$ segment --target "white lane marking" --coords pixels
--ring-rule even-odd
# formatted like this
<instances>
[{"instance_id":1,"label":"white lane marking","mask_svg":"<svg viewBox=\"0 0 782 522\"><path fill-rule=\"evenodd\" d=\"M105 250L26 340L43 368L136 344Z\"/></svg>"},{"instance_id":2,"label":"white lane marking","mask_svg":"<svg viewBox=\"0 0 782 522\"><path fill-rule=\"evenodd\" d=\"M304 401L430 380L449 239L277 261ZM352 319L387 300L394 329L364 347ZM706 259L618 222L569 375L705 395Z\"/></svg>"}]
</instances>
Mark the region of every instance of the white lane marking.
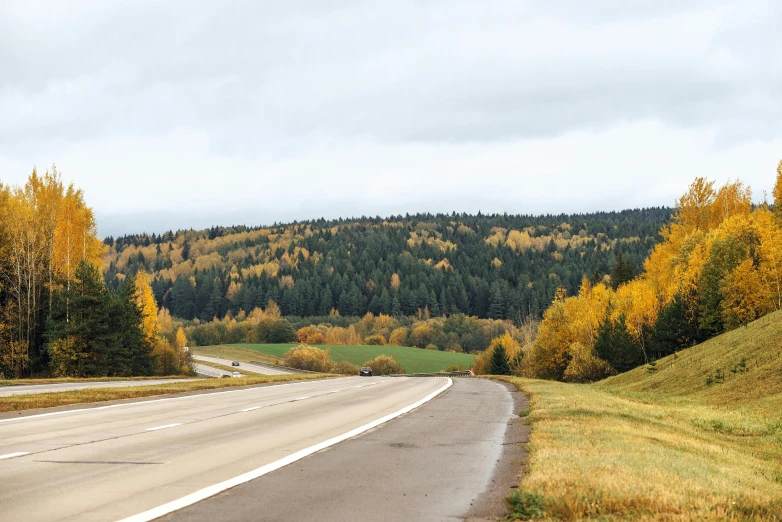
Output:
<instances>
[{"instance_id":1,"label":"white lane marking","mask_svg":"<svg viewBox=\"0 0 782 522\"><path fill-rule=\"evenodd\" d=\"M395 412L345 433L294 453L281 459L246 473L202 489L173 501L141 513L123 519L118 522L147 522L191 505L229 489L260 477L297 461L319 451L349 439L407 413L433 399L453 385L452 379L448 377L448 382L442 387L420 400Z\"/></svg>"},{"instance_id":2,"label":"white lane marking","mask_svg":"<svg viewBox=\"0 0 782 522\"><path fill-rule=\"evenodd\" d=\"M288 383L277 384L269 386L261 386L239 390L232 390L199 394L195 395L157 399L128 403L116 404L91 408L83 408L46 413L14 418L0 419L0 423L26 420L31 419L80 412L98 411L126 406L132 406L137 405L188 399L211 397L218 395L245 392L278 387L303 384L307 384L313 382L321 382L317 379L315 380L303 381Z\"/></svg>"},{"instance_id":3,"label":"white lane marking","mask_svg":"<svg viewBox=\"0 0 782 522\"><path fill-rule=\"evenodd\" d=\"M144 431L155 431L173 427L180 426L183 424L181 423L171 423L173 424L169 424L150 428L148 428Z\"/></svg>"},{"instance_id":4,"label":"white lane marking","mask_svg":"<svg viewBox=\"0 0 782 522\"><path fill-rule=\"evenodd\" d=\"M247 412L256 410L261 408L264 406L254 406L256 407L252 407L241 410L243 412Z\"/></svg>"},{"instance_id":5,"label":"white lane marking","mask_svg":"<svg viewBox=\"0 0 782 522\"><path fill-rule=\"evenodd\" d=\"M292 402L294 402L304 400L311 398L311 396L303 396L305 397L296 398L298 399L293 399Z\"/></svg>"},{"instance_id":6,"label":"white lane marking","mask_svg":"<svg viewBox=\"0 0 782 522\"><path fill-rule=\"evenodd\" d=\"M30 452L16 452L7 454L3 455L0 455L0 460L13 458L30 454Z\"/></svg>"}]
</instances>

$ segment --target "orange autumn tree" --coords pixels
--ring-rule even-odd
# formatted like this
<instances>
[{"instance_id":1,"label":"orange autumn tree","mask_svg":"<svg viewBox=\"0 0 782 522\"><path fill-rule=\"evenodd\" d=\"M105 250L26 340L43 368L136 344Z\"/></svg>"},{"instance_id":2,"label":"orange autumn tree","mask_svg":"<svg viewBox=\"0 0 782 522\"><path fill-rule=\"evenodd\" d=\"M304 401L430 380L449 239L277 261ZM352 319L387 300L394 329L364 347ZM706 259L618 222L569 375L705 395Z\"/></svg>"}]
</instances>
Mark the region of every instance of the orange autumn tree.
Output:
<instances>
[{"instance_id":1,"label":"orange autumn tree","mask_svg":"<svg viewBox=\"0 0 782 522\"><path fill-rule=\"evenodd\" d=\"M567 298L559 295L545 314L537 339L528 359L529 375L571 381L593 380L613 371L594 352L599 337L605 337L603 346L611 346L612 338L625 340L622 349L632 352L629 359L647 361L685 347L671 338L670 332L687 332L688 342L696 342L748 323L772 311L782 309L782 222L779 210L782 197L782 162L780 162L774 191L775 203L773 212L766 206L751 207L751 190L739 181L731 181L716 190L713 182L701 177L697 177L677 203L677 211L671 223L660 230L663 240L657 244L645 262L643 274L614 290L601 285L593 285L585 279L578 296Z\"/></svg>"}]
</instances>

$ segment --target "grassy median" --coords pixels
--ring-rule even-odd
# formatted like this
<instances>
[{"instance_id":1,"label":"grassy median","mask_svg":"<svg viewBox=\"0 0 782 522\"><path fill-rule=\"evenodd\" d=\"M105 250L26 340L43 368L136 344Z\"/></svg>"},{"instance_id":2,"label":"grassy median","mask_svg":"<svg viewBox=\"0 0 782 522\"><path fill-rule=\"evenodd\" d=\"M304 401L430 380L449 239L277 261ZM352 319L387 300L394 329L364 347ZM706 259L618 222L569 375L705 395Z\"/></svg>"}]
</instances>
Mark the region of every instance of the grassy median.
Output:
<instances>
[{"instance_id":1,"label":"grassy median","mask_svg":"<svg viewBox=\"0 0 782 522\"><path fill-rule=\"evenodd\" d=\"M169 383L158 385L110 388L95 388L70 391L47 393L18 395L0 398L0 412L12 412L33 409L125 399L138 398L181 393L202 390L213 390L233 387L273 383L310 380L328 378L337 376L292 374L286 375L254 376L250 377L219 379L205 379L194 381Z\"/></svg>"}]
</instances>

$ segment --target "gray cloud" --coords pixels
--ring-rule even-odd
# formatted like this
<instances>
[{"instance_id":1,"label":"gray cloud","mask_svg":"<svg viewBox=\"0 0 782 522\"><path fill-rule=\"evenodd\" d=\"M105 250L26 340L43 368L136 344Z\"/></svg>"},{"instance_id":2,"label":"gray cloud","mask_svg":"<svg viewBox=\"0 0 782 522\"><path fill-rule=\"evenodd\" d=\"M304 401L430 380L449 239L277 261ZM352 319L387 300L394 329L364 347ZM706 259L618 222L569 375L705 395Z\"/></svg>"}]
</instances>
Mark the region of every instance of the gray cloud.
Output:
<instances>
[{"instance_id":1,"label":"gray cloud","mask_svg":"<svg viewBox=\"0 0 782 522\"><path fill-rule=\"evenodd\" d=\"M770 0L661 2L612 0L543 2L446 0L373 2L347 0L284 2L238 0L230 2L75 0L71 2L7 2L0 4L0 177L10 170L56 161L91 197L97 211L115 225L101 227L111 233L135 230L129 200L140 207L150 230L186 226L182 221L240 222L211 208L230 208L244 219L276 220L339 215L470 209L553 212L622 207L630 190L658 196L631 200L632 204L670 204L686 183L699 165L709 165L718 179L745 175L728 169L752 161L769 169L782 133L781 3ZM624 186L614 194L593 193L556 201L539 199L563 186L579 186L578 175L590 176L603 186L625 182L640 156L656 174L642 187ZM308 209L286 203L290 194L275 188L281 182L307 192ZM512 190L504 201L484 181L486 177L512 188L517 179L536 190ZM118 194L106 177L137 182ZM180 212L165 209L187 202L199 207ZM444 204L433 193L454 185Z\"/></svg>"},{"instance_id":2,"label":"gray cloud","mask_svg":"<svg viewBox=\"0 0 782 522\"><path fill-rule=\"evenodd\" d=\"M672 4L657 2L436 2L405 1L384 3L310 2L293 7L271 2L234 2L193 10L191 2L135 3L98 2L55 13L40 24L21 4L5 4L2 59L0 138L12 148L28 140L82 140L115 135L156 135L182 128L205 131L222 154L251 155L296 139L303 147L313 139L366 137L380 141L425 142L495 141L521 137L553 136L575 129L602 129L620 122L651 118L682 127L712 126L737 140L748 135L771 138L782 111L779 95L782 61L757 59L780 46L780 37L772 24L782 18L782 5L770 2L688 2ZM740 129L747 120L755 122L751 129Z\"/></svg>"}]
</instances>

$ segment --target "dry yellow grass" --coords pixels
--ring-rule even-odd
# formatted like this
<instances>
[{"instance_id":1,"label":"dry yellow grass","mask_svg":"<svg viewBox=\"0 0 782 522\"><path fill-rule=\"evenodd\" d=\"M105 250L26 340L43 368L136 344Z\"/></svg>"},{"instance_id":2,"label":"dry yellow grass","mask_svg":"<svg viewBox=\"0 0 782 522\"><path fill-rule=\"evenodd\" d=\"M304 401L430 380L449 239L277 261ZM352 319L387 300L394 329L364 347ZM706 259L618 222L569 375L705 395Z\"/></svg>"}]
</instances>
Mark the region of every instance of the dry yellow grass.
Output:
<instances>
[{"instance_id":1,"label":"dry yellow grass","mask_svg":"<svg viewBox=\"0 0 782 522\"><path fill-rule=\"evenodd\" d=\"M226 379L206 379L195 381L170 383L159 385L117 388L98 388L61 392L21 395L0 398L0 412L19 411L33 409L134 398L181 393L200 390L209 390L240 386L327 378L332 376L295 374L291 375L258 376Z\"/></svg>"},{"instance_id":2,"label":"dry yellow grass","mask_svg":"<svg viewBox=\"0 0 782 522\"><path fill-rule=\"evenodd\" d=\"M540 518L560 520L782 520L782 360L777 355L782 339L782 314L776 313L748 326L660 361L653 373L643 367L592 385L581 385L514 378L506 378L531 396L530 468L511 504L518 518ZM712 379L718 369L730 374L721 383Z\"/></svg>"}]
</instances>

